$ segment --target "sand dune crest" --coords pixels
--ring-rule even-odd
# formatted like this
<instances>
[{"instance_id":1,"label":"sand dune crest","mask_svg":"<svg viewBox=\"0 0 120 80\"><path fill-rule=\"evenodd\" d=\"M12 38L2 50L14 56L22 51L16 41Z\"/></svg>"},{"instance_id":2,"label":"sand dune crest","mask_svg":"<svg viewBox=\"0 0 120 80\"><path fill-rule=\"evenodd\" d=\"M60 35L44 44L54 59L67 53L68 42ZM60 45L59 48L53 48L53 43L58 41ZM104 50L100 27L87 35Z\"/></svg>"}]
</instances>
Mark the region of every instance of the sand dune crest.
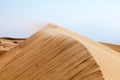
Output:
<instances>
[{"instance_id":1,"label":"sand dune crest","mask_svg":"<svg viewBox=\"0 0 120 80\"><path fill-rule=\"evenodd\" d=\"M119 76L120 72L119 68L120 66L120 53L105 46L100 43L94 41L82 36L70 31L58 26L53 24L49 24L33 35L29 38L24 41L22 39L22 43L18 44L19 45L14 45L13 49L9 50L0 57L0 80L119 80L120 78Z\"/></svg>"}]
</instances>

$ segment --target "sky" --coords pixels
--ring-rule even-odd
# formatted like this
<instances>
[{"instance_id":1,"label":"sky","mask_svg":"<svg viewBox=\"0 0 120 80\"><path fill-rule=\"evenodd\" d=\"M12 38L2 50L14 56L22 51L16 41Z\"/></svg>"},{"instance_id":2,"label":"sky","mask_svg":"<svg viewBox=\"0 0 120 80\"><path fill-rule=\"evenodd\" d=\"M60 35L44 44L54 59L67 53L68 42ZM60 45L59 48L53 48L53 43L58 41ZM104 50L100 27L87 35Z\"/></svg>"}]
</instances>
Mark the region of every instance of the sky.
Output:
<instances>
[{"instance_id":1,"label":"sky","mask_svg":"<svg viewBox=\"0 0 120 80\"><path fill-rule=\"evenodd\" d=\"M0 37L14 37L19 38L28 37L30 36L38 30L39 30L40 26L41 26L45 23L54 23L58 25L62 26L68 29L78 33L80 34L96 41L105 42L109 43L120 44L120 36L119 38L120 32L120 0L0 0Z\"/></svg>"}]
</instances>

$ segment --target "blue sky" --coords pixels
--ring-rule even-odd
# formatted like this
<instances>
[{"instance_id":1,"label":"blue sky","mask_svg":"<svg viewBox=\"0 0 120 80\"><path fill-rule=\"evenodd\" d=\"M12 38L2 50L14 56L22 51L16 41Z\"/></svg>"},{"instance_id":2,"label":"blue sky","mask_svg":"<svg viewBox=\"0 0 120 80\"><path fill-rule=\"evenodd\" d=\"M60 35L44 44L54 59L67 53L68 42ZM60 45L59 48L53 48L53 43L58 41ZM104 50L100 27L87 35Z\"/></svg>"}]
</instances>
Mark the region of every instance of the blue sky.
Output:
<instances>
[{"instance_id":1,"label":"blue sky","mask_svg":"<svg viewBox=\"0 0 120 80\"><path fill-rule=\"evenodd\" d=\"M62 26L80 34L90 38L97 41L107 42L111 43L115 43L120 44L120 36L119 38L120 32L120 0L0 0L0 35L1 37L5 36L14 37L28 37L34 33L40 28L39 26L44 23L49 22L51 22Z\"/></svg>"}]
</instances>

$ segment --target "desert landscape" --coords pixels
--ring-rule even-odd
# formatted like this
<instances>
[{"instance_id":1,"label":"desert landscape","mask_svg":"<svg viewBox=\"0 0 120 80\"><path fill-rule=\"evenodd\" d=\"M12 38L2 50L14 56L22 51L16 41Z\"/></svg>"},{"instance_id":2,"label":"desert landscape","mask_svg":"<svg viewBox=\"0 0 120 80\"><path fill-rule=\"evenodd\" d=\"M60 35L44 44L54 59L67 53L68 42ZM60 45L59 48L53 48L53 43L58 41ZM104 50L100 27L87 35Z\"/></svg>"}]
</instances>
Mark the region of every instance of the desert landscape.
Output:
<instances>
[{"instance_id":1,"label":"desert landscape","mask_svg":"<svg viewBox=\"0 0 120 80\"><path fill-rule=\"evenodd\" d=\"M28 38L15 38L1 37L0 40L0 80L120 80L120 45L113 44L101 42L97 42L95 41L78 34L68 30L60 26L53 24L48 24L42 28L37 32L30 37Z\"/></svg>"}]
</instances>

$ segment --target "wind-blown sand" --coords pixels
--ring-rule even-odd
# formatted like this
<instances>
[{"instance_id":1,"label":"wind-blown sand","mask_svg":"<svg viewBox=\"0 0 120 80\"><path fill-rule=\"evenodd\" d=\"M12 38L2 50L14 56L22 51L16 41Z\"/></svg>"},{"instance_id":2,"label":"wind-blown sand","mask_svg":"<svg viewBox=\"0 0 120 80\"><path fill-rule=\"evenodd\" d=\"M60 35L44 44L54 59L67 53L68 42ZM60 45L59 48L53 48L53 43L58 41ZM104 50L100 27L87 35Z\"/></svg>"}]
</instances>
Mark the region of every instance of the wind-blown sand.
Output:
<instances>
[{"instance_id":1,"label":"wind-blown sand","mask_svg":"<svg viewBox=\"0 0 120 80\"><path fill-rule=\"evenodd\" d=\"M17 45L10 50L1 56L0 61L0 80L120 80L119 73L120 75L120 68L119 70L120 64L120 53L105 46L100 43L94 41L82 36L72 32L64 29L64 28L59 27L56 25L50 24L45 27L43 27L40 31L36 33L26 40Z\"/></svg>"}]
</instances>

